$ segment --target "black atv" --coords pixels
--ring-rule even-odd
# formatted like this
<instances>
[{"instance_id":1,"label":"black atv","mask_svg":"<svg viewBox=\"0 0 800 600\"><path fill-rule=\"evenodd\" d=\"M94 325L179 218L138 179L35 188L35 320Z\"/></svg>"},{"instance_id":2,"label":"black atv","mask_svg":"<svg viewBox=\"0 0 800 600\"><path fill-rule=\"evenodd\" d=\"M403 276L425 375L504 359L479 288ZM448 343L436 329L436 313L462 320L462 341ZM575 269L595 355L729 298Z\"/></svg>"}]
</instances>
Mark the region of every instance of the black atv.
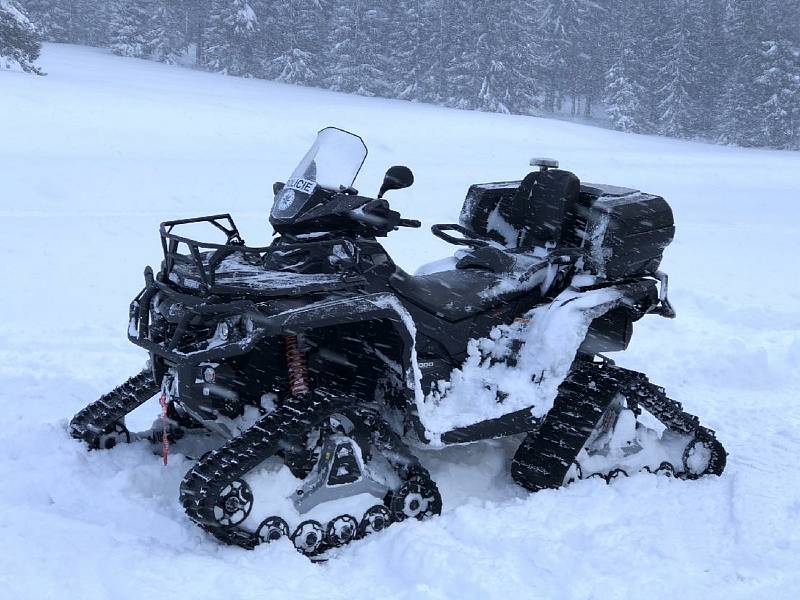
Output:
<instances>
[{"instance_id":1,"label":"black atv","mask_svg":"<svg viewBox=\"0 0 800 600\"><path fill-rule=\"evenodd\" d=\"M659 263L674 234L673 214L663 198L630 189L583 183L549 159L530 161L539 168L520 181L480 184L470 187L458 224L433 225L433 234L459 247L454 257L426 266L414 277L397 267L377 240L400 227L420 227L420 222L401 218L382 197L389 190L409 187L414 179L408 167L390 167L377 199L361 196L352 186L368 151L360 137L339 129L326 127L286 183L276 183L270 220L278 236L268 247L247 247L228 214L162 223L160 230L164 259L158 273L145 269L145 287L130 305L129 339L149 352L149 367L77 414L70 423L71 434L94 448L109 448L119 441L147 439L167 453L170 445L182 454L199 458L180 484L180 501L191 519L223 542L250 548L288 535L299 551L316 557L397 521L440 514L443 503L436 485L413 451L511 436L522 440L510 466L513 480L532 492L589 477L612 478L644 471L688 479L723 472L727 455L713 433L640 373L620 368L600 353L626 349L634 322L648 314L674 317ZM125 428L124 416L159 392L163 413L151 430L136 434ZM253 491L286 468L298 479L289 497L274 498L269 484L259 505ZM222 243L202 242L177 232L199 226L215 229Z\"/></svg>"}]
</instances>

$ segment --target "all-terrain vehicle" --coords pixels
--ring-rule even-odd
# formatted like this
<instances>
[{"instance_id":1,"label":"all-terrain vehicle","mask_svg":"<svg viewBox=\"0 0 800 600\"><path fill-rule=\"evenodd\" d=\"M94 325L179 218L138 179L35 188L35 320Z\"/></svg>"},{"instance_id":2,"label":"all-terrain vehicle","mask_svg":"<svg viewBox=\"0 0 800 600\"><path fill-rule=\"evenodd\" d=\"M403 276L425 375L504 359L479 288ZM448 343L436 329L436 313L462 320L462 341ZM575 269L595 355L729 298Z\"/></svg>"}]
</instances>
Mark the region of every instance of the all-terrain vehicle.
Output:
<instances>
[{"instance_id":1,"label":"all-terrain vehicle","mask_svg":"<svg viewBox=\"0 0 800 600\"><path fill-rule=\"evenodd\" d=\"M674 317L660 261L675 232L671 209L663 198L631 189L584 183L549 159L530 161L539 168L518 181L471 185L458 223L433 225L434 235L460 247L453 257L430 264L413 276L398 268L377 240L400 227L420 227L391 209L383 194L412 185L413 175L407 167L390 167L377 198L363 197L352 186L368 152L360 137L336 128L325 128L286 183L276 183L270 221L279 236L267 247L247 247L228 214L162 223L160 230L164 259L157 273L145 269L145 287L130 305L129 339L149 352L149 367L77 414L70 423L71 434L94 448L109 448L119 441L146 439L160 446L198 459L180 485L180 500L190 519L222 541L248 548L288 535L300 552L315 557L402 519L423 518L440 513L443 503L436 484L414 450L517 436L520 442L509 468L515 482L533 492L589 477L612 478L644 471L689 479L722 472L727 455L713 434L642 374L618 367L601 353L626 349L635 322L647 314ZM151 430L134 435L125 427L124 416L159 393L164 413ZM221 234L221 243L202 242L181 232L201 225ZM289 477L294 483L290 497L276 496L269 481Z\"/></svg>"}]
</instances>

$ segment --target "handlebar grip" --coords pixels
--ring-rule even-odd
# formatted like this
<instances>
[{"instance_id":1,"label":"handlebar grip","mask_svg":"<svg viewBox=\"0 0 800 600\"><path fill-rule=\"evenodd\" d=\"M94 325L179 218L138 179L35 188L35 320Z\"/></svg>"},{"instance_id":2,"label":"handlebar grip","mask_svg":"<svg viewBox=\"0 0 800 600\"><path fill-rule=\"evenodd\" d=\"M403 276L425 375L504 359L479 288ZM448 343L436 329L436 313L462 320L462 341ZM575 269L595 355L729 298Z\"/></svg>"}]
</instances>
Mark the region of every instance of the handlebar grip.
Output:
<instances>
[{"instance_id":1,"label":"handlebar grip","mask_svg":"<svg viewBox=\"0 0 800 600\"><path fill-rule=\"evenodd\" d=\"M422 223L418 220L412 219L406 219L402 218L398 220L398 225L403 227L420 228Z\"/></svg>"}]
</instances>

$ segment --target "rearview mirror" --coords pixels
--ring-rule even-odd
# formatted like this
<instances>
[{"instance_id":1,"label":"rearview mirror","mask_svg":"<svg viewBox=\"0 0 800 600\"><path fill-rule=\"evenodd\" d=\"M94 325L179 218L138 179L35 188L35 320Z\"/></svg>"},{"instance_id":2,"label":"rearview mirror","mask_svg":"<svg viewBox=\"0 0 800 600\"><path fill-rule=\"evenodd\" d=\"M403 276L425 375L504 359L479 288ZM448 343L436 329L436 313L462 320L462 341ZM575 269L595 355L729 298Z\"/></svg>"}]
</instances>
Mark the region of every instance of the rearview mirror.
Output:
<instances>
[{"instance_id":1,"label":"rearview mirror","mask_svg":"<svg viewBox=\"0 0 800 600\"><path fill-rule=\"evenodd\" d=\"M377 198L382 198L385 192L389 190L406 188L412 185L414 181L414 177L412 172L407 166L393 166L388 169L386 173Z\"/></svg>"}]
</instances>

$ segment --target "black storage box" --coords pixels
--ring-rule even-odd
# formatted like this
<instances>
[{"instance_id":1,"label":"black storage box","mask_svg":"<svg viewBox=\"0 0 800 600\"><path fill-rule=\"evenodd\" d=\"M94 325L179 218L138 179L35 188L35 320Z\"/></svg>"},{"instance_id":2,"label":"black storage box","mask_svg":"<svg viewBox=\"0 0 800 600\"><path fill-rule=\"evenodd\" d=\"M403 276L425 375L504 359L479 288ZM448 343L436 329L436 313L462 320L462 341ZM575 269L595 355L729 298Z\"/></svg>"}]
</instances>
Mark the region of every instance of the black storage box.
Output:
<instances>
[{"instance_id":1,"label":"black storage box","mask_svg":"<svg viewBox=\"0 0 800 600\"><path fill-rule=\"evenodd\" d=\"M665 249L673 239L675 231L673 215L669 204L661 197L634 190L612 186L586 184L582 187L583 205L579 211L585 219L584 247L588 252L590 270L607 280L621 279L627 277L654 274L658 269ZM584 203L588 199L588 209Z\"/></svg>"},{"instance_id":2,"label":"black storage box","mask_svg":"<svg viewBox=\"0 0 800 600\"><path fill-rule=\"evenodd\" d=\"M587 270L607 280L623 279L628 277L654 274L658 269L665 249L673 239L675 230L672 211L667 202L661 197L631 189L602 184L582 184L577 205L569 207L560 247L582 247L587 253ZM469 190L460 215L460 224L482 236L504 243L506 239L489 225L490 218L500 202L512 200L522 181L473 184Z\"/></svg>"}]
</instances>

